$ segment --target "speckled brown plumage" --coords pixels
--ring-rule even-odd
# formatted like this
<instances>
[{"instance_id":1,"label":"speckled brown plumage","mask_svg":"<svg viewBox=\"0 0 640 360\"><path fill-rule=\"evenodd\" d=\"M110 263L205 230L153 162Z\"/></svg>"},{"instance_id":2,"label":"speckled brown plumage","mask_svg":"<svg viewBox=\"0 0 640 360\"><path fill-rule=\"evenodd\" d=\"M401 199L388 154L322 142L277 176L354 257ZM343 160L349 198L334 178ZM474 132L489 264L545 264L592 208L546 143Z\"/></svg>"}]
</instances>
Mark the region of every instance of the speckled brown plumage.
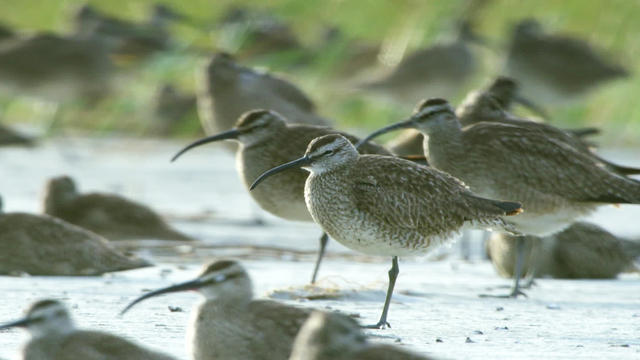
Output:
<instances>
[{"instance_id":1,"label":"speckled brown plumage","mask_svg":"<svg viewBox=\"0 0 640 360\"><path fill-rule=\"evenodd\" d=\"M286 124L278 114L270 113L270 123L267 127L253 131L257 135L251 135L250 145L243 144L243 137L239 138L241 145L238 149L236 167L247 189L255 179L267 170L284 163L294 160L304 153L309 143L315 138L330 134L341 134L354 143L358 141L356 137L331 128L317 126L296 124L290 125ZM273 214L290 220L311 221L304 199L304 185L309 173L301 168L279 174L267 180L258 188L249 193L263 209ZM383 147L373 144L369 146L361 148L362 153L391 155ZM241 118L237 127L242 127L244 122ZM256 142L252 137L260 137Z\"/></svg>"},{"instance_id":2,"label":"speckled brown plumage","mask_svg":"<svg viewBox=\"0 0 640 360\"><path fill-rule=\"evenodd\" d=\"M289 360L427 360L427 357L404 350L397 346L382 344L373 344L368 342L358 323L349 317L338 313L313 312L309 317L296 337L293 350Z\"/></svg>"},{"instance_id":3,"label":"speckled brown plumage","mask_svg":"<svg viewBox=\"0 0 640 360\"><path fill-rule=\"evenodd\" d=\"M99 193L79 194L72 179L67 176L61 176L50 180L47 186L44 203L44 212L101 235L110 240L131 239L137 239L141 238L167 240L192 240L190 237L173 229L157 214L147 206L116 195Z\"/></svg>"},{"instance_id":4,"label":"speckled brown plumage","mask_svg":"<svg viewBox=\"0 0 640 360\"><path fill-rule=\"evenodd\" d=\"M548 237L541 238L527 237L527 243L525 272L532 267L537 277L570 278L574 279L585 278L615 278L619 273L634 269L634 259L640 258L640 242L623 239L615 236L597 225L583 222L577 222L561 232ZM503 276L513 277L515 245L515 239L507 235L493 234L487 245L487 249L496 270Z\"/></svg>"},{"instance_id":5,"label":"speckled brown plumage","mask_svg":"<svg viewBox=\"0 0 640 360\"><path fill-rule=\"evenodd\" d=\"M338 148L337 155L310 165L311 171L305 186L305 198L313 219L333 238L348 247L368 254L394 256L428 252L444 242L466 225L480 225L501 227L506 225L501 216L518 211L520 204L500 202L477 197L455 178L443 172L415 164L409 161L388 156L370 155L358 155L351 144L342 144L343 138L338 135L328 135L312 141L307 151L307 157L326 146Z\"/></svg>"},{"instance_id":6,"label":"speckled brown plumage","mask_svg":"<svg viewBox=\"0 0 640 360\"><path fill-rule=\"evenodd\" d=\"M21 213L0 214L0 273L4 274L19 273L27 273L33 275L97 275L109 272L145 267L152 265L141 259L126 256L119 252L105 239L91 232L52 217Z\"/></svg>"},{"instance_id":7,"label":"speckled brown plumage","mask_svg":"<svg viewBox=\"0 0 640 360\"><path fill-rule=\"evenodd\" d=\"M328 121L315 113L315 108L312 101L297 87L288 81L270 75L266 73L260 73L236 63L233 58L226 54L221 53L213 56L199 80L198 105L203 127L208 134L216 133L232 128L239 117L245 112L256 109L266 109L273 110L281 114L289 123L300 123L316 125L328 125Z\"/></svg>"},{"instance_id":8,"label":"speckled brown plumage","mask_svg":"<svg viewBox=\"0 0 640 360\"><path fill-rule=\"evenodd\" d=\"M410 121L403 123L408 127L416 127L429 136L423 145L431 165L461 179L475 192L485 197L513 199L522 202L525 212L512 220L522 233L543 236L561 230L578 217L589 214L601 203L640 203L640 182L610 172L604 164L591 155L584 153L567 143L547 136L544 132L533 130L530 126L485 122L463 128L445 100L433 99L422 103Z\"/></svg>"}]
</instances>

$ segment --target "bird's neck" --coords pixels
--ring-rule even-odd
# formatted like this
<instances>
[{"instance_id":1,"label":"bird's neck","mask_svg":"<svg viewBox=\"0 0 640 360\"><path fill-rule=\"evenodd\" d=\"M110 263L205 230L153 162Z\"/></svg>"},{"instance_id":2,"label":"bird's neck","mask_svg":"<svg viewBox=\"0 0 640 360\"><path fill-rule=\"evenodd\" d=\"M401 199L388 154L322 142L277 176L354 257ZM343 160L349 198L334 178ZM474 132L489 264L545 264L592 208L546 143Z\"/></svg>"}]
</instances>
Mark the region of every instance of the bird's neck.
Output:
<instances>
[{"instance_id":1,"label":"bird's neck","mask_svg":"<svg viewBox=\"0 0 640 360\"><path fill-rule=\"evenodd\" d=\"M450 160L460 156L464 156L464 150L462 142L462 130L459 121L455 120L449 120L429 129L420 131L425 135L423 145L425 154L428 154L429 162L438 169L443 162L449 162Z\"/></svg>"}]
</instances>

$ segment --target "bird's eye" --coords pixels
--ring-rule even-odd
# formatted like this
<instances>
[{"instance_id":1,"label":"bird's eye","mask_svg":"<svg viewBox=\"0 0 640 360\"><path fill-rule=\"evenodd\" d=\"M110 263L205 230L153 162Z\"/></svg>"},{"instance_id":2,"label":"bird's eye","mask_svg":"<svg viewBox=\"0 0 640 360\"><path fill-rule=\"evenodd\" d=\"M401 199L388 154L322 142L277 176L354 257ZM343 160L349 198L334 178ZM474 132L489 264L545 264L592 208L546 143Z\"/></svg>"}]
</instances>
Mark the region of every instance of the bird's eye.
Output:
<instances>
[{"instance_id":1,"label":"bird's eye","mask_svg":"<svg viewBox=\"0 0 640 360\"><path fill-rule=\"evenodd\" d=\"M327 150L325 151L324 151L322 155L329 155L335 153L335 151L333 150Z\"/></svg>"}]
</instances>

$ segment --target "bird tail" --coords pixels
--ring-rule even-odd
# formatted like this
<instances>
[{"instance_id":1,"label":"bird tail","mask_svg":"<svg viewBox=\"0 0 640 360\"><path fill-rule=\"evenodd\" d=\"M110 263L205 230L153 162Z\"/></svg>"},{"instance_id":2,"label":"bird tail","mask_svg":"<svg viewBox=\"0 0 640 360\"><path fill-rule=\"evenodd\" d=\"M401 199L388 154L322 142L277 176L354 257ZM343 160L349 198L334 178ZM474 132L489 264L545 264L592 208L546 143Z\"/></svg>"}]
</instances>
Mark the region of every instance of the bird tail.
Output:
<instances>
[{"instance_id":1,"label":"bird tail","mask_svg":"<svg viewBox=\"0 0 640 360\"><path fill-rule=\"evenodd\" d=\"M476 216L476 220L472 222L472 225L487 228L498 227L505 231L515 235L519 235L518 231L513 226L513 225L503 219L502 216L516 216L524 211L521 204L516 202L502 201L488 199L469 194L466 195L471 209L475 209Z\"/></svg>"}]
</instances>

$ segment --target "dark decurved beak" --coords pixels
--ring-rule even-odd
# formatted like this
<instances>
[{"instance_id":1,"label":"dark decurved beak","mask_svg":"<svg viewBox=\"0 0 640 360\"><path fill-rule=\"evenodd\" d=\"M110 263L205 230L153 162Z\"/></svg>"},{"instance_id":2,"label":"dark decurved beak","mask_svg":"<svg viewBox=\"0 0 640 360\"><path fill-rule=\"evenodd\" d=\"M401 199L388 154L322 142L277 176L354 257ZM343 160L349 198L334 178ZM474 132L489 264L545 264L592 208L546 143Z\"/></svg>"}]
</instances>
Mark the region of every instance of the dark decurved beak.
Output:
<instances>
[{"instance_id":1,"label":"dark decurved beak","mask_svg":"<svg viewBox=\"0 0 640 360\"><path fill-rule=\"evenodd\" d=\"M513 99L514 102L519 104L525 107L531 111L535 114L546 120L550 119L549 118L548 113L541 107L529 100L525 98L518 95L516 95Z\"/></svg>"},{"instance_id":2,"label":"dark decurved beak","mask_svg":"<svg viewBox=\"0 0 640 360\"><path fill-rule=\"evenodd\" d=\"M264 173L257 178L250 186L250 190L252 190L256 187L263 181L267 178L278 173L286 170L290 168L299 167L311 164L311 159L308 155L300 158L276 167L269 170Z\"/></svg>"},{"instance_id":3,"label":"dark decurved beak","mask_svg":"<svg viewBox=\"0 0 640 360\"><path fill-rule=\"evenodd\" d=\"M153 291L139 297L128 304L120 313L120 315L124 315L128 310L138 303L143 301L149 298L164 294L183 291L192 290L196 290L201 287L208 284L199 279L194 280L182 283Z\"/></svg>"},{"instance_id":4,"label":"dark decurved beak","mask_svg":"<svg viewBox=\"0 0 640 360\"><path fill-rule=\"evenodd\" d=\"M393 124L378 130L361 140L354 145L357 150L362 145L366 143L374 138L379 136L388 132L394 131L398 129L415 128L415 124L412 118Z\"/></svg>"},{"instance_id":5,"label":"dark decurved beak","mask_svg":"<svg viewBox=\"0 0 640 360\"><path fill-rule=\"evenodd\" d=\"M223 140L232 139L237 139L241 132L238 129L234 128L233 129L214 135L203 138L192 143L188 145L182 149L172 157L171 162L173 162L184 153L191 149L207 143Z\"/></svg>"},{"instance_id":6,"label":"dark decurved beak","mask_svg":"<svg viewBox=\"0 0 640 360\"><path fill-rule=\"evenodd\" d=\"M0 325L0 330L2 330L15 327L25 327L29 325L29 324L33 322L33 319L24 318L10 323Z\"/></svg>"}]
</instances>

